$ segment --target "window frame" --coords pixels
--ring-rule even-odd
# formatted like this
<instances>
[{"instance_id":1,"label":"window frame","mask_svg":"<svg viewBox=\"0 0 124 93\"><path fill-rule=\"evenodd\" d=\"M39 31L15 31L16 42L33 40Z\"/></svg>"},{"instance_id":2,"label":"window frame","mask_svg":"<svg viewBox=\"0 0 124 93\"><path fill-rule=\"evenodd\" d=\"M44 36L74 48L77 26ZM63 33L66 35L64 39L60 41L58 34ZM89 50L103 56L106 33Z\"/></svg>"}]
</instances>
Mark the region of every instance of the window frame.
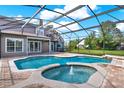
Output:
<instances>
[{"instance_id":1,"label":"window frame","mask_svg":"<svg viewBox=\"0 0 124 93\"><path fill-rule=\"evenodd\" d=\"M29 40L28 41L28 52L31 53L37 53L42 52L42 41ZM35 45L36 41L38 43L38 47L39 51L35 51ZM33 51L31 51L30 44L32 41L34 48L33 46Z\"/></svg>"},{"instance_id":2,"label":"window frame","mask_svg":"<svg viewBox=\"0 0 124 93\"><path fill-rule=\"evenodd\" d=\"M14 38L9 37L5 38L5 53L23 53L24 51L24 39L20 38ZM14 51L10 52L9 52L7 48L8 48L7 44L7 40L15 41L14 42ZM22 43L22 46L19 47L22 47L22 51L17 51L17 47L16 44L17 46L16 42L19 41L23 42Z\"/></svg>"}]
</instances>

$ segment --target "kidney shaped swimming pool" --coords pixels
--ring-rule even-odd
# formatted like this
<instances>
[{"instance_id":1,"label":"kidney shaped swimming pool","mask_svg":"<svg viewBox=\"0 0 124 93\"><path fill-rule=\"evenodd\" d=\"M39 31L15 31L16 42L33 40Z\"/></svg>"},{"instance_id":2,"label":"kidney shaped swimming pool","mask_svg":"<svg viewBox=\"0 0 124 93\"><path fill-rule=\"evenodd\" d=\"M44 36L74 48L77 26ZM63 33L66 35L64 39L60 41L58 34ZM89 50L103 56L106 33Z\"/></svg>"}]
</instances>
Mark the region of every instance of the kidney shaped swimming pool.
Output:
<instances>
[{"instance_id":1,"label":"kidney shaped swimming pool","mask_svg":"<svg viewBox=\"0 0 124 93\"><path fill-rule=\"evenodd\" d=\"M41 67L44 66L48 65L53 64L59 63L60 65L64 65L69 62L73 62L88 63L110 63L111 61L106 59L95 57L80 56L70 57L62 57L48 56L39 56L35 57L29 57L27 58L14 61L15 64L19 70L26 69L36 69Z\"/></svg>"}]
</instances>

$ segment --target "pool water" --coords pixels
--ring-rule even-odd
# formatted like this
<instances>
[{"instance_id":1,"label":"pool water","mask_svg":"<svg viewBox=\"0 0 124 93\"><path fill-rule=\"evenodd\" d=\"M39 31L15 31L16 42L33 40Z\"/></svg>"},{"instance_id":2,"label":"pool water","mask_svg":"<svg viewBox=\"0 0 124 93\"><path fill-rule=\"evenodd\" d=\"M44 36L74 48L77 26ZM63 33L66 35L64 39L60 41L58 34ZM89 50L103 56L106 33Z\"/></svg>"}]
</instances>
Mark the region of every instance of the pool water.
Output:
<instances>
[{"instance_id":1,"label":"pool water","mask_svg":"<svg viewBox=\"0 0 124 93\"><path fill-rule=\"evenodd\" d=\"M52 64L58 63L62 65L64 65L68 62L73 62L88 63L110 63L110 60L105 59L101 58L93 57L80 56L70 57L62 57L48 56L41 56L37 57L31 57L27 58L14 61L14 62L19 70L26 69L36 69L41 67L44 66Z\"/></svg>"},{"instance_id":2,"label":"pool water","mask_svg":"<svg viewBox=\"0 0 124 93\"><path fill-rule=\"evenodd\" d=\"M60 81L71 83L77 83L78 84L87 82L91 75L95 73L96 71L96 69L91 67L85 66L79 66L75 65L71 66L67 65L63 65L65 66L62 66L51 68L47 70L42 73L41 73L43 77L48 78L46 79L50 79Z\"/></svg>"}]
</instances>

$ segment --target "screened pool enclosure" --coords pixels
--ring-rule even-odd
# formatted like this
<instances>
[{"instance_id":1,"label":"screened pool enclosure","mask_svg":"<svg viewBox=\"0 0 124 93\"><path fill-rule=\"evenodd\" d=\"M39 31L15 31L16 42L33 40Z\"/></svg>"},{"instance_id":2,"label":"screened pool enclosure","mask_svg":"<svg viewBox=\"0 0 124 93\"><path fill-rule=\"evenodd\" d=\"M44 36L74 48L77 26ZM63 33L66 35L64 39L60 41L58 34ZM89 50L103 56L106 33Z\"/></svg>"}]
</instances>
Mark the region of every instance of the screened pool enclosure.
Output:
<instances>
[{"instance_id":1,"label":"screened pool enclosure","mask_svg":"<svg viewBox=\"0 0 124 93\"><path fill-rule=\"evenodd\" d=\"M12 30L19 28L23 36L24 30L27 24L33 24L31 25L36 26L41 23L40 27L36 28L39 29L36 31L41 31L45 30L46 27L51 26L52 32L53 30L56 35L56 33L61 36L64 41L64 50L62 51L70 51L75 50L77 51L74 51L79 53L80 49L86 49L90 54L90 50L95 49L93 50L97 50L101 49L104 54L104 50L112 50L123 49L124 43L124 38L123 40L124 34L123 35L124 23L124 6L122 5L96 5L92 6L88 5L79 5L75 6L67 5L34 5L14 6L10 6L4 5L6 6L0 6L2 10L7 12L6 13L1 12L1 16L0 19L5 19L10 20L10 22L2 23L1 21L0 27L0 31L9 30L7 31L14 29ZM13 12L19 11L14 15ZM74 45L74 42L76 42L76 45ZM31 28L30 25L29 28ZM42 24L41 22L42 19Z\"/></svg>"}]
</instances>

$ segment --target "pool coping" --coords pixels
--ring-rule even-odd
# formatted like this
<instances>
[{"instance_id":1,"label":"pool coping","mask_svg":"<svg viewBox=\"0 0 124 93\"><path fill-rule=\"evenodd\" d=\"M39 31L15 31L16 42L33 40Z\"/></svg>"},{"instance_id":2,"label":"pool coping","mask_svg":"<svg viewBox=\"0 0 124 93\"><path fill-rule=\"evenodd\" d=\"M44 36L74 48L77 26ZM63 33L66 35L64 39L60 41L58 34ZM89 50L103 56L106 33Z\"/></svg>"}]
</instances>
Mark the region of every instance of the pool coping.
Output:
<instances>
[{"instance_id":1,"label":"pool coping","mask_svg":"<svg viewBox=\"0 0 124 93\"><path fill-rule=\"evenodd\" d=\"M30 77L26 80L16 85L12 86L13 87L26 87L24 86L29 85L35 83L42 84L46 86L56 88L60 87L64 88L63 87L67 88L68 86L68 88L71 87L69 88L75 87L79 88L84 87L97 88L101 86L103 81L105 78L104 78L107 72L106 71L106 70L94 63L95 64L84 63L80 63L74 62L72 63L67 63L67 65L79 65L92 67L96 69L97 71L91 76L90 77L87 82L80 84L74 84L60 81L52 80L46 78L41 75L42 72L50 68L60 66L60 64L53 64L46 66L44 66L40 68L36 71L32 73Z\"/></svg>"},{"instance_id":2,"label":"pool coping","mask_svg":"<svg viewBox=\"0 0 124 93\"><path fill-rule=\"evenodd\" d=\"M38 69L25 69L19 70L14 62L15 61L28 58L30 57L34 57L47 56L61 57L69 57L82 56L92 57L96 57L103 58L102 56L90 55L80 54L70 53L68 53L72 55L67 56L59 56L56 54L52 54L46 55L48 54L40 55L32 55L24 57L16 58L10 60L9 63L10 67L12 72L21 72L30 71L34 71ZM108 63L99 63L102 64L109 64L112 62ZM92 64L93 64L93 63L92 62Z\"/></svg>"}]
</instances>

